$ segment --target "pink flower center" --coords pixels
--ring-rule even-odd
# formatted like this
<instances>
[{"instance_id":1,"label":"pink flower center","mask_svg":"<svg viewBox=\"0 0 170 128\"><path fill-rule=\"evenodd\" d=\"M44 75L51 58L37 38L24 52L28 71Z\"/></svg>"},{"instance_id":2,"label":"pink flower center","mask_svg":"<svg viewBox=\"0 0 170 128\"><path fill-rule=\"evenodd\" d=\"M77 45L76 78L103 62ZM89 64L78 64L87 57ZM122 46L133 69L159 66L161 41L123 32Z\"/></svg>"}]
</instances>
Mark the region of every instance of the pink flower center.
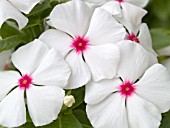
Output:
<instances>
[{"instance_id":1,"label":"pink flower center","mask_svg":"<svg viewBox=\"0 0 170 128\"><path fill-rule=\"evenodd\" d=\"M135 89L136 91L134 84L132 84L132 83L128 81L129 82L126 82L119 86L119 92L120 92L122 96L128 97L132 95L133 93L134 95Z\"/></svg>"},{"instance_id":2,"label":"pink flower center","mask_svg":"<svg viewBox=\"0 0 170 128\"><path fill-rule=\"evenodd\" d=\"M115 0L121 3L122 2L124 2L124 0Z\"/></svg>"},{"instance_id":3,"label":"pink flower center","mask_svg":"<svg viewBox=\"0 0 170 128\"><path fill-rule=\"evenodd\" d=\"M30 76L26 74L27 75L22 76L18 81L20 89L29 89L31 84L32 84L32 80L31 76Z\"/></svg>"},{"instance_id":4,"label":"pink flower center","mask_svg":"<svg viewBox=\"0 0 170 128\"><path fill-rule=\"evenodd\" d=\"M126 36L126 39L129 40L133 41L137 43L141 43L140 42L139 38L136 37L134 33L130 33L132 34Z\"/></svg>"},{"instance_id":5,"label":"pink flower center","mask_svg":"<svg viewBox=\"0 0 170 128\"><path fill-rule=\"evenodd\" d=\"M83 52L82 53L87 49L87 48L89 44L88 45L89 40L83 37L79 36L77 36L73 41L71 47L75 49L77 53Z\"/></svg>"}]
</instances>

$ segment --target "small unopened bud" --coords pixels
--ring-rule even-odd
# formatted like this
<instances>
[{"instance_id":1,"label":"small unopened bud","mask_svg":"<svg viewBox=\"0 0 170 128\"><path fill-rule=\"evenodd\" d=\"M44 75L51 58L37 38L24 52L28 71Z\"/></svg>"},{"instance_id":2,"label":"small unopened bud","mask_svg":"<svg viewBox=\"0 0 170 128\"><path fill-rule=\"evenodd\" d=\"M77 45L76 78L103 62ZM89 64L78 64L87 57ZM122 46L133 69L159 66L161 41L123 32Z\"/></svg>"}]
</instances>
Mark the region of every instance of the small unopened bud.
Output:
<instances>
[{"instance_id":1,"label":"small unopened bud","mask_svg":"<svg viewBox=\"0 0 170 128\"><path fill-rule=\"evenodd\" d=\"M64 104L68 107L73 107L71 106L75 103L75 99L74 96L70 95L66 95L68 96L65 96L64 100Z\"/></svg>"}]
</instances>

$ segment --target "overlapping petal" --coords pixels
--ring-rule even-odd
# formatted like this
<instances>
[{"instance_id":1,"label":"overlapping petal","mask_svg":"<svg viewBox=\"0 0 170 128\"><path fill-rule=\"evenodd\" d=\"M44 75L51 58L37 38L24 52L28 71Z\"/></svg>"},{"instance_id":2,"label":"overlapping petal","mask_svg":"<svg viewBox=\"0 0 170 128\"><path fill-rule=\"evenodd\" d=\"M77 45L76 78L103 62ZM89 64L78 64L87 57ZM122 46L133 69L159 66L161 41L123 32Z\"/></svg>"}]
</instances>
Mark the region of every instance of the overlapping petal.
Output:
<instances>
[{"instance_id":1,"label":"overlapping petal","mask_svg":"<svg viewBox=\"0 0 170 128\"><path fill-rule=\"evenodd\" d=\"M64 4L57 5L52 11L50 15L50 20L52 24L55 28L65 32L69 34L73 37L75 37L79 35L85 35L86 31L87 32L91 17L93 13L93 9L91 9L83 2L79 0L75 1L71 1Z\"/></svg>"},{"instance_id":2,"label":"overlapping petal","mask_svg":"<svg viewBox=\"0 0 170 128\"><path fill-rule=\"evenodd\" d=\"M49 30L48 30L41 34L42 35L38 38L43 42L46 43L49 47L54 48L60 52L64 57L68 54L71 49L71 47L70 47L72 42L73 38L72 38L68 35L65 33L55 29L51 29Z\"/></svg>"},{"instance_id":3,"label":"overlapping petal","mask_svg":"<svg viewBox=\"0 0 170 128\"><path fill-rule=\"evenodd\" d=\"M69 67L61 56L56 50L52 49L48 51L48 52L42 60L40 64L32 75L33 79L33 83L38 85L42 85L55 86L62 87L62 88L66 86L70 75L71 73L71 71Z\"/></svg>"},{"instance_id":4,"label":"overlapping petal","mask_svg":"<svg viewBox=\"0 0 170 128\"><path fill-rule=\"evenodd\" d=\"M12 52L12 50L7 50L9 51L5 51L1 53L0 54L0 70L4 70L4 69L6 65L7 63L8 65L8 62L10 59Z\"/></svg>"},{"instance_id":5,"label":"overlapping petal","mask_svg":"<svg viewBox=\"0 0 170 128\"><path fill-rule=\"evenodd\" d=\"M110 127L119 128L128 128L127 111L126 113L125 102L125 98L120 96L120 94L116 93L114 94L112 94L108 97L102 102L98 104L94 105L87 105L86 111L89 119L90 119L91 123L92 123L93 127L98 128L112 128Z\"/></svg>"},{"instance_id":6,"label":"overlapping petal","mask_svg":"<svg viewBox=\"0 0 170 128\"><path fill-rule=\"evenodd\" d=\"M18 79L20 78L20 74L18 72L14 71L3 71L5 72L0 72L0 102L14 87L18 85Z\"/></svg>"},{"instance_id":7,"label":"overlapping petal","mask_svg":"<svg viewBox=\"0 0 170 128\"><path fill-rule=\"evenodd\" d=\"M66 58L66 62L70 65L71 69L71 75L69 79L68 84L65 88L68 89L73 89L83 86L89 82L91 78L91 73L89 68L85 62L84 61L82 57L82 54L76 55L78 54L74 51L73 51L69 53Z\"/></svg>"},{"instance_id":8,"label":"overlapping petal","mask_svg":"<svg viewBox=\"0 0 170 128\"><path fill-rule=\"evenodd\" d=\"M121 56L120 63L118 71L119 76L124 80L122 81L129 81L134 82L140 78L148 67L149 65L149 57L146 50L141 46L136 43L135 43L131 41L125 41L120 43L119 42Z\"/></svg>"},{"instance_id":9,"label":"overlapping petal","mask_svg":"<svg viewBox=\"0 0 170 128\"><path fill-rule=\"evenodd\" d=\"M56 86L36 86L32 85L26 92L27 100L28 109L30 114L30 116L35 126L40 126L45 125L50 123L54 120L57 119L59 113L63 104L64 97L65 95L64 90Z\"/></svg>"},{"instance_id":10,"label":"overlapping petal","mask_svg":"<svg viewBox=\"0 0 170 128\"><path fill-rule=\"evenodd\" d=\"M84 52L84 57L86 62L89 67L92 74L92 78L94 81L98 81L106 78L110 79L114 77L116 75L119 64L120 56L120 52L118 46L117 46L113 44L104 44L106 45L89 46L89 47L85 53Z\"/></svg>"},{"instance_id":11,"label":"overlapping petal","mask_svg":"<svg viewBox=\"0 0 170 128\"><path fill-rule=\"evenodd\" d=\"M159 64L155 64L146 71L144 75L140 80L137 84L136 82L137 88L136 93L143 98L144 98L152 103L157 106L162 113L163 113L169 110L170 108L170 92L169 94L170 88L170 78L168 70L163 66Z\"/></svg>"},{"instance_id":12,"label":"overlapping petal","mask_svg":"<svg viewBox=\"0 0 170 128\"><path fill-rule=\"evenodd\" d=\"M117 91L118 91L118 86L121 85L122 81L118 78L119 79L111 79L107 80L107 79L97 82L90 81L85 87L86 88L85 93L85 102L88 104L93 105L97 104L101 102L106 98Z\"/></svg>"},{"instance_id":13,"label":"overlapping petal","mask_svg":"<svg viewBox=\"0 0 170 128\"><path fill-rule=\"evenodd\" d=\"M17 127L26 123L26 111L24 97L24 90L20 90L18 87L15 89L6 96L0 103L0 125L7 127Z\"/></svg>"},{"instance_id":14,"label":"overlapping petal","mask_svg":"<svg viewBox=\"0 0 170 128\"><path fill-rule=\"evenodd\" d=\"M117 22L108 12L100 8L97 8L94 13L92 17L90 25L87 33L86 36L89 40L89 43L95 45L99 45L109 43L116 43L123 40L125 37L126 32L122 25Z\"/></svg>"},{"instance_id":15,"label":"overlapping petal","mask_svg":"<svg viewBox=\"0 0 170 128\"><path fill-rule=\"evenodd\" d=\"M45 55L45 53L46 55L49 49L44 43L39 40L34 40L33 42L23 46L16 51L12 54L12 61L14 65L22 74L23 75L27 74L30 75L33 73L40 63Z\"/></svg>"},{"instance_id":16,"label":"overlapping petal","mask_svg":"<svg viewBox=\"0 0 170 128\"><path fill-rule=\"evenodd\" d=\"M27 22L28 24L28 19L21 13L10 3L6 0L1 0L0 3L1 4L0 11L0 28L4 22L9 19L13 19L17 21L19 28L20 29L21 29L26 26Z\"/></svg>"}]
</instances>

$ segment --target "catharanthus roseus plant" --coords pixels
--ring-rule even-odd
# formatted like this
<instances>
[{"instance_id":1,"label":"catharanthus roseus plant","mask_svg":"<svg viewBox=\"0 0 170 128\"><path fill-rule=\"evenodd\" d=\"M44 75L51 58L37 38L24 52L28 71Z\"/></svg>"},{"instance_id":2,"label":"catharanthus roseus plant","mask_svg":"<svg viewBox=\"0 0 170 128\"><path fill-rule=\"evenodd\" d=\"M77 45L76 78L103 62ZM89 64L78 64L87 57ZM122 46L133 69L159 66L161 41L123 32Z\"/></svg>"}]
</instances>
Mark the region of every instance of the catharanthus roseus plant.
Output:
<instances>
[{"instance_id":1,"label":"catharanthus roseus plant","mask_svg":"<svg viewBox=\"0 0 170 128\"><path fill-rule=\"evenodd\" d=\"M152 37L149 29L146 23L143 23L143 18L148 12L143 8L148 4L149 0L62 0L58 1L54 0L0 0L0 127L10 127L32 128L36 127L49 128L143 128L169 128L168 125L164 127L164 121L168 121L168 112L165 117L163 113L170 111L170 74L164 66L158 63L158 55L152 47ZM162 53L161 49L158 53Z\"/></svg>"}]
</instances>

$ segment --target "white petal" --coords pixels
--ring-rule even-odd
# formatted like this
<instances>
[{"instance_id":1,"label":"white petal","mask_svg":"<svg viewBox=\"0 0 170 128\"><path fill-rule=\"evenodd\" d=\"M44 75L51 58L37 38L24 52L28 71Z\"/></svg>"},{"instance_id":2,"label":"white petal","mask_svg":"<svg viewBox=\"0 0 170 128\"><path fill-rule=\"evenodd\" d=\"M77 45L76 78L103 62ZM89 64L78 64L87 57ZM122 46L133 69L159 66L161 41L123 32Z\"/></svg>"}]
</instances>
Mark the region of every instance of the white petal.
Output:
<instances>
[{"instance_id":1,"label":"white petal","mask_svg":"<svg viewBox=\"0 0 170 128\"><path fill-rule=\"evenodd\" d=\"M27 101L29 113L32 120L35 126L39 126L46 125L50 123L54 120L57 119L59 113L62 107L65 93L64 94L64 90L56 86L36 86L32 85L26 92L27 97Z\"/></svg>"},{"instance_id":2,"label":"white petal","mask_svg":"<svg viewBox=\"0 0 170 128\"><path fill-rule=\"evenodd\" d=\"M8 1L4 0L1 0L0 15L0 29L2 25L7 19L12 19L16 20L19 26L19 29L21 29L25 27L28 22L28 19L21 13L12 5Z\"/></svg>"},{"instance_id":3,"label":"white petal","mask_svg":"<svg viewBox=\"0 0 170 128\"><path fill-rule=\"evenodd\" d=\"M133 96L128 99L127 100L127 107L128 113L129 127L132 128L158 128L160 124L161 116L161 114L159 110L152 104L146 100L145 100L141 98L135 94Z\"/></svg>"},{"instance_id":4,"label":"white petal","mask_svg":"<svg viewBox=\"0 0 170 128\"><path fill-rule=\"evenodd\" d=\"M166 68L167 66L167 68L170 74L170 58L167 59L161 62Z\"/></svg>"},{"instance_id":5,"label":"white petal","mask_svg":"<svg viewBox=\"0 0 170 128\"><path fill-rule=\"evenodd\" d=\"M12 50L7 50L9 51L5 51L1 53L0 54L0 70L4 70L5 66L8 62L8 60L9 60L12 53Z\"/></svg>"},{"instance_id":6,"label":"white petal","mask_svg":"<svg viewBox=\"0 0 170 128\"><path fill-rule=\"evenodd\" d=\"M89 119L93 126L93 127L98 128L128 128L127 115L125 105L125 98L123 98L120 94L116 93L114 94L112 94L106 99L102 102L98 104L94 105L87 105L86 111Z\"/></svg>"},{"instance_id":7,"label":"white petal","mask_svg":"<svg viewBox=\"0 0 170 128\"><path fill-rule=\"evenodd\" d=\"M120 14L121 16L122 11L121 10L120 3L117 1L112 1L108 2L102 6L100 7L103 9L104 9L113 15L119 16Z\"/></svg>"},{"instance_id":8,"label":"white petal","mask_svg":"<svg viewBox=\"0 0 170 128\"><path fill-rule=\"evenodd\" d=\"M144 7L148 4L149 0L125 0L125 2L128 2L135 5L140 7Z\"/></svg>"},{"instance_id":9,"label":"white petal","mask_svg":"<svg viewBox=\"0 0 170 128\"><path fill-rule=\"evenodd\" d=\"M24 74L28 74L29 75L33 73L38 66L49 49L48 48L44 43L36 39L32 42L19 48L19 49L12 54L12 61L16 68L19 69L20 72L24 75Z\"/></svg>"},{"instance_id":10,"label":"white petal","mask_svg":"<svg viewBox=\"0 0 170 128\"><path fill-rule=\"evenodd\" d=\"M120 65L119 66L118 73L123 80L125 81L129 80L128 81L134 82L141 77L141 76L145 71L148 68L149 64L149 57L146 50L140 45L131 41L125 41L120 43L119 44L119 45L121 53Z\"/></svg>"},{"instance_id":11,"label":"white petal","mask_svg":"<svg viewBox=\"0 0 170 128\"><path fill-rule=\"evenodd\" d=\"M103 9L99 8L97 8L94 13L92 17L89 29L86 35L90 42L89 42L90 44L97 45L109 43L116 43L123 40L125 36L126 33L125 30L122 25L117 22L112 16L112 15Z\"/></svg>"},{"instance_id":12,"label":"white petal","mask_svg":"<svg viewBox=\"0 0 170 128\"><path fill-rule=\"evenodd\" d=\"M107 79L97 82L90 81L85 87L86 91L85 89L85 102L88 104L92 105L97 104L102 101L111 94L117 91L118 91L119 84L120 86L122 82L118 77L118 79L114 79L108 80Z\"/></svg>"},{"instance_id":13,"label":"white petal","mask_svg":"<svg viewBox=\"0 0 170 128\"><path fill-rule=\"evenodd\" d=\"M91 17L91 16L93 12L85 3L79 0L75 1L72 1L62 4L56 6L52 11L50 17L51 22L54 27L65 32L69 34L73 37L81 35L81 36L85 34L88 28Z\"/></svg>"},{"instance_id":14,"label":"white petal","mask_svg":"<svg viewBox=\"0 0 170 128\"><path fill-rule=\"evenodd\" d=\"M42 35L38 38L42 41L48 45L49 47L54 48L57 50L65 57L71 49L70 45L71 45L73 39L68 35L67 34L62 32L55 29L51 29L49 30L48 30L41 34Z\"/></svg>"},{"instance_id":15,"label":"white petal","mask_svg":"<svg viewBox=\"0 0 170 128\"><path fill-rule=\"evenodd\" d=\"M112 44L104 44L106 45L90 46L89 47L85 53L84 52L84 57L86 62L90 69L92 73L92 79L96 82L103 79L107 78L110 79L114 77L116 75L119 64L120 57L120 53L119 49L116 45Z\"/></svg>"},{"instance_id":16,"label":"white petal","mask_svg":"<svg viewBox=\"0 0 170 128\"><path fill-rule=\"evenodd\" d=\"M64 88L69 89L73 89L78 88L86 84L87 84L87 83L91 78L91 74L89 68L85 62L84 61L82 57L82 54L78 54L74 51L73 51L69 53L66 58L66 62L70 65L72 72L68 82L68 85Z\"/></svg>"},{"instance_id":17,"label":"white petal","mask_svg":"<svg viewBox=\"0 0 170 128\"><path fill-rule=\"evenodd\" d=\"M6 96L0 103L0 125L7 127L17 127L22 125L26 123L26 111L24 99L24 90L22 90L18 88L15 89Z\"/></svg>"},{"instance_id":18,"label":"white petal","mask_svg":"<svg viewBox=\"0 0 170 128\"><path fill-rule=\"evenodd\" d=\"M143 17L146 15L147 11L143 9L138 7L125 2L123 2L122 4L121 2L122 12L122 17L116 17L117 20L126 27L129 32L129 33L134 32L136 35L137 33L139 28Z\"/></svg>"},{"instance_id":19,"label":"white petal","mask_svg":"<svg viewBox=\"0 0 170 128\"><path fill-rule=\"evenodd\" d=\"M101 4L106 2L108 0L81 0L84 1L97 4Z\"/></svg>"},{"instance_id":20,"label":"white petal","mask_svg":"<svg viewBox=\"0 0 170 128\"><path fill-rule=\"evenodd\" d=\"M159 56L170 56L170 46L163 48L159 50L158 51Z\"/></svg>"},{"instance_id":21,"label":"white petal","mask_svg":"<svg viewBox=\"0 0 170 128\"><path fill-rule=\"evenodd\" d=\"M169 73L165 67L159 64L156 64L154 65L146 71L144 75L138 83L136 83L137 86L136 93L140 96L151 102L159 108L162 113L168 111L170 108L170 77Z\"/></svg>"},{"instance_id":22,"label":"white petal","mask_svg":"<svg viewBox=\"0 0 170 128\"><path fill-rule=\"evenodd\" d=\"M25 1L17 0L9 0L16 8L22 12L25 12L23 13L28 14L38 2L42 1L40 0L23 0Z\"/></svg>"},{"instance_id":23,"label":"white petal","mask_svg":"<svg viewBox=\"0 0 170 128\"><path fill-rule=\"evenodd\" d=\"M16 85L17 87L18 81L18 79L21 77L19 73L15 71L3 71L5 72L0 72L0 101L13 89Z\"/></svg>"},{"instance_id":24,"label":"white petal","mask_svg":"<svg viewBox=\"0 0 170 128\"><path fill-rule=\"evenodd\" d=\"M139 35L140 44L146 49L150 52L156 55L154 56L158 56L157 55L153 49L152 46L152 41L150 32L148 27L146 23L143 23L142 25L141 23Z\"/></svg>"},{"instance_id":25,"label":"white petal","mask_svg":"<svg viewBox=\"0 0 170 128\"><path fill-rule=\"evenodd\" d=\"M33 79L33 83L38 85L42 85L57 86L62 87L62 88L66 86L70 75L71 73L71 71L69 67L59 53L58 53L53 49L51 49L46 55L43 60L42 60L40 64L32 75Z\"/></svg>"}]
</instances>

